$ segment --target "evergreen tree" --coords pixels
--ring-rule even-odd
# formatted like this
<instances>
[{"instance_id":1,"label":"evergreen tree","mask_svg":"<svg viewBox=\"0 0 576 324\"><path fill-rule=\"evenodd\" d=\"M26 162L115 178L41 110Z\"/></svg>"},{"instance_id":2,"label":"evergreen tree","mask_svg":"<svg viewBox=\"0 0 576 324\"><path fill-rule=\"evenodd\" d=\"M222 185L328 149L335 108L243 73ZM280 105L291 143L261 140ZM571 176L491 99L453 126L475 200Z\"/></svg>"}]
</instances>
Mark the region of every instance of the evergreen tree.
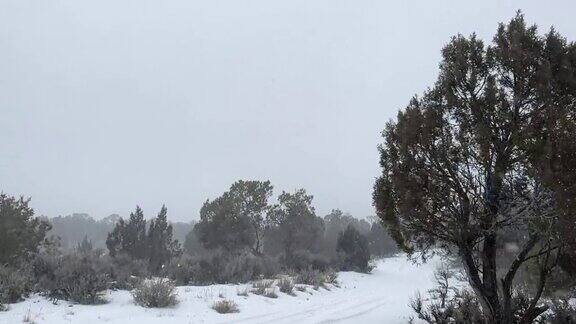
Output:
<instances>
[{"instance_id":1,"label":"evergreen tree","mask_svg":"<svg viewBox=\"0 0 576 324\"><path fill-rule=\"evenodd\" d=\"M280 251L273 251L283 253L287 263L291 264L296 252L301 250L308 251L316 251L323 235L324 227L322 219L316 216L314 207L312 205L313 196L307 194L304 189L300 189L293 193L283 192L278 198L278 203L271 207L267 215L268 233L269 238L266 242L273 241L279 242Z\"/></svg>"},{"instance_id":2,"label":"evergreen tree","mask_svg":"<svg viewBox=\"0 0 576 324\"><path fill-rule=\"evenodd\" d=\"M264 182L256 181L237 181L221 196L212 201L207 200L202 207L200 213L200 221L194 229L205 248L212 249L219 248L229 252L236 252L248 249L257 255L261 253L262 246L263 216L268 207L268 199L272 193L272 187L269 181Z\"/></svg>"},{"instance_id":3,"label":"evergreen tree","mask_svg":"<svg viewBox=\"0 0 576 324\"><path fill-rule=\"evenodd\" d=\"M370 251L372 255L383 256L389 256L394 254L399 251L397 247L396 243L391 237L386 230L379 221L377 221L372 223L370 231L367 235L369 244Z\"/></svg>"},{"instance_id":4,"label":"evergreen tree","mask_svg":"<svg viewBox=\"0 0 576 324\"><path fill-rule=\"evenodd\" d=\"M86 254L92 251L93 249L93 245L91 241L91 239L90 241L86 235L85 235L82 241L76 246L76 250L77 252L82 254Z\"/></svg>"},{"instance_id":5,"label":"evergreen tree","mask_svg":"<svg viewBox=\"0 0 576 324\"><path fill-rule=\"evenodd\" d=\"M50 230L51 226L48 222L35 217L33 209L29 205L29 199L11 197L1 192L0 197L0 265L5 264L10 264L17 261L18 259L27 257L31 254L37 252L39 247L45 242L46 233Z\"/></svg>"},{"instance_id":6,"label":"evergreen tree","mask_svg":"<svg viewBox=\"0 0 576 324\"><path fill-rule=\"evenodd\" d=\"M559 239L558 224L573 223L573 213L564 212L563 207L568 207L575 196L569 185L557 186L551 184L563 174L556 169L562 159L574 159L574 150L558 155L557 140L575 137L576 89L574 78L576 71L576 45L568 43L553 30L544 37L539 37L536 26L526 26L523 16L519 14L506 25L500 24L491 46L487 46L474 35L470 37L457 36L443 49L438 82L421 97L413 99L404 111L399 112L396 122L388 123L383 133L384 141L380 148L380 162L382 174L375 184L374 203L379 216L386 224L393 238L409 253L419 250L424 256L438 247L449 253L456 250L466 270L469 281L490 323L530 323L547 309L539 302L550 274L568 240ZM529 263L538 267L536 286L525 307L519 308L514 299L514 280L520 268ZM514 228L528 233L517 244L520 248L510 265L497 264L498 242ZM567 168L562 176L571 177L575 170Z\"/></svg>"},{"instance_id":7,"label":"evergreen tree","mask_svg":"<svg viewBox=\"0 0 576 324\"><path fill-rule=\"evenodd\" d=\"M342 232L338 236L336 251L343 254L344 258L342 266L344 270L348 271L351 270L363 272L369 272L369 266L370 254L367 237L363 235L352 225L348 225L348 227Z\"/></svg>"},{"instance_id":8,"label":"evergreen tree","mask_svg":"<svg viewBox=\"0 0 576 324\"><path fill-rule=\"evenodd\" d=\"M155 219L151 220L150 223L148 233L148 245L149 265L151 273L159 273L163 266L167 264L170 260L172 258L180 254L180 245L177 240L173 240L173 232L172 225L168 224L167 217L167 207L162 206L161 210Z\"/></svg>"},{"instance_id":9,"label":"evergreen tree","mask_svg":"<svg viewBox=\"0 0 576 324\"><path fill-rule=\"evenodd\" d=\"M110 254L113 257L121 253L129 256L134 259L147 259L148 255L146 229L146 222L141 208L137 205L135 212L131 213L128 222L120 219L111 233L109 233L106 243Z\"/></svg>"}]
</instances>

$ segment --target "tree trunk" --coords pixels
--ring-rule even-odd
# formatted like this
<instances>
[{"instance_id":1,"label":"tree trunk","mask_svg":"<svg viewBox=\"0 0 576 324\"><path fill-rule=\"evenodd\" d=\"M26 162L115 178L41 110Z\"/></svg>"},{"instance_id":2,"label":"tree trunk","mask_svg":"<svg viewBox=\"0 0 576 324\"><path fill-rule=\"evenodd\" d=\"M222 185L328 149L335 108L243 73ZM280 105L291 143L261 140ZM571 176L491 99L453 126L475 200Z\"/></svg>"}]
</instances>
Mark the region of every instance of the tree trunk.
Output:
<instances>
[{"instance_id":1,"label":"tree trunk","mask_svg":"<svg viewBox=\"0 0 576 324\"><path fill-rule=\"evenodd\" d=\"M486 298L490 308L490 317L499 321L502 319L502 311L498 291L496 261L496 254L497 250L496 245L496 234L489 234L484 237L484 241L482 253L482 267L483 285Z\"/></svg>"}]
</instances>

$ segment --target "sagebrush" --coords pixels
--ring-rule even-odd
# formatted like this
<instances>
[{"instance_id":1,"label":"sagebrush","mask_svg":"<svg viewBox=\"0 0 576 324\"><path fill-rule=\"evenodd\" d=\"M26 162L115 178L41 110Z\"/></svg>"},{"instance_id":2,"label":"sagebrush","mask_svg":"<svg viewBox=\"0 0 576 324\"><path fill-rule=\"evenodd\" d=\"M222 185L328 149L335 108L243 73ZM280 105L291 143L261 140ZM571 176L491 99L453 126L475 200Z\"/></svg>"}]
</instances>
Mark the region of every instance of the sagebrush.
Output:
<instances>
[{"instance_id":1,"label":"sagebrush","mask_svg":"<svg viewBox=\"0 0 576 324\"><path fill-rule=\"evenodd\" d=\"M151 308L161 308L173 306L178 303L176 289L172 281L168 279L158 278L142 281L132 292L135 303L141 306Z\"/></svg>"}]
</instances>

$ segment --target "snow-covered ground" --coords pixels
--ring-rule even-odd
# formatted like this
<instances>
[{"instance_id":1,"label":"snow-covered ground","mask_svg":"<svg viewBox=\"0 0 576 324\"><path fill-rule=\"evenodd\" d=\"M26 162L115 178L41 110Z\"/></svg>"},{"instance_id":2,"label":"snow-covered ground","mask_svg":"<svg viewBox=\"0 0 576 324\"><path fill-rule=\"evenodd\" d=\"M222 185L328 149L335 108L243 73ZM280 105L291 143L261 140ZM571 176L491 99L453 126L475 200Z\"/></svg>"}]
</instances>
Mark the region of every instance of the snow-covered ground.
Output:
<instances>
[{"instance_id":1,"label":"snow-covered ground","mask_svg":"<svg viewBox=\"0 0 576 324\"><path fill-rule=\"evenodd\" d=\"M247 285L222 285L178 287L179 305L166 309L148 309L135 305L129 292L125 291L112 291L108 295L109 304L91 306L75 305L65 302L54 305L42 297L34 296L23 302L11 305L9 311L0 313L0 323L22 323L27 316L36 324L73 323L89 324L102 323L129 323L138 324L161 323L332 323L406 323L412 314L408 304L418 291L424 292L433 287L433 272L439 261L432 261L423 265L414 265L403 256L380 260L371 274L362 274L351 272L340 272L338 280L341 288L332 287L330 291L321 288L317 291L310 289L305 292L296 292L296 297L279 293L277 300L249 293L248 297L237 296L238 292L246 289ZM211 307L214 301L220 300L222 296L233 300L238 304L240 312L231 314L218 314Z\"/></svg>"}]
</instances>

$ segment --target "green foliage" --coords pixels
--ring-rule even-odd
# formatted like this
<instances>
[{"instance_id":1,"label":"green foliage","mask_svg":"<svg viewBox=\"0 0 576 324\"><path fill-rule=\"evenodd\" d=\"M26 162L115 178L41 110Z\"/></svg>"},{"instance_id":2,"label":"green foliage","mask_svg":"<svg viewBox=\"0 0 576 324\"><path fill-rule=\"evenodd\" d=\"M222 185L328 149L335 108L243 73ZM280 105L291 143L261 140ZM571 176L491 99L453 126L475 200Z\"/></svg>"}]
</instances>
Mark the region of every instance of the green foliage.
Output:
<instances>
[{"instance_id":1,"label":"green foliage","mask_svg":"<svg viewBox=\"0 0 576 324\"><path fill-rule=\"evenodd\" d=\"M337 244L337 240L340 233L345 230L350 225L357 229L361 234L367 235L370 231L371 225L368 221L357 219L348 213L345 213L338 209L333 209L328 215L324 216L324 236L323 240L324 250L332 253L331 257L336 257L335 252L335 248Z\"/></svg>"},{"instance_id":2,"label":"green foliage","mask_svg":"<svg viewBox=\"0 0 576 324\"><path fill-rule=\"evenodd\" d=\"M262 242L262 234L264 223L263 215L268 208L268 200L272 193L273 188L268 181L240 181L236 182L221 196L211 201L207 199L200 211L200 222L196 224L195 229L200 241L206 249L222 249L229 252L239 251L248 249L257 254L261 254Z\"/></svg>"},{"instance_id":3,"label":"green foliage","mask_svg":"<svg viewBox=\"0 0 576 324\"><path fill-rule=\"evenodd\" d=\"M519 321L530 322L546 309L538 303L558 253L574 236L573 207L576 196L573 139L576 134L574 119L576 112L576 44L568 42L553 30L543 37L538 35L536 26L527 26L520 12L509 23L500 25L491 45L487 46L473 34L469 37L456 36L443 48L438 79L424 95L412 99L406 108L398 113L397 120L386 125L380 150L381 177L376 181L373 197L378 215L400 247L409 253L417 251L426 256L440 248L447 253L458 251L474 291L481 300L489 322L511 323L515 321L512 302L514 279L527 260L537 262L539 275L533 295ZM522 247L511 264L501 267L497 262L498 244L512 228L526 233L516 245Z\"/></svg>"},{"instance_id":4,"label":"green foliage","mask_svg":"<svg viewBox=\"0 0 576 324\"><path fill-rule=\"evenodd\" d=\"M275 259L265 256L256 256L249 254L232 255L221 252L216 252L203 256L184 256L171 263L166 269L166 275L176 281L177 284L196 284L201 285L219 283L242 283L262 277L272 277L280 272L280 267Z\"/></svg>"},{"instance_id":5,"label":"green foliage","mask_svg":"<svg viewBox=\"0 0 576 324\"><path fill-rule=\"evenodd\" d=\"M113 231L109 234L106 242L109 252L112 257L123 255L135 260L141 260L147 263L150 271L154 274L159 273L163 267L167 265L172 258L180 255L181 251L178 241L173 240L172 226L167 222L167 209L164 205L156 218L150 221L149 231L146 231L146 222L141 208L137 206L135 212L131 213L128 223L120 219Z\"/></svg>"},{"instance_id":6,"label":"green foliage","mask_svg":"<svg viewBox=\"0 0 576 324\"><path fill-rule=\"evenodd\" d=\"M125 254L119 254L109 260L108 261L108 267L111 278L112 279L111 288L116 289L132 289L141 282L142 278L147 278L150 274L148 270L148 260L136 260Z\"/></svg>"},{"instance_id":7,"label":"green foliage","mask_svg":"<svg viewBox=\"0 0 576 324\"><path fill-rule=\"evenodd\" d=\"M173 231L172 226L167 223L167 208L163 206L156 219L153 219L150 223L148 234L148 249L149 265L151 273L159 273L163 266L167 265L172 258L179 255L181 253L178 241L173 240Z\"/></svg>"},{"instance_id":8,"label":"green foliage","mask_svg":"<svg viewBox=\"0 0 576 324\"><path fill-rule=\"evenodd\" d=\"M322 219L316 216L314 207L312 205L313 196L307 194L303 188L292 194L284 191L278 198L278 203L271 207L267 215L268 230L266 242L267 253L271 254L278 253L283 253L285 265L290 268L297 262L296 253L299 251L314 251L318 250L324 228Z\"/></svg>"},{"instance_id":9,"label":"green foliage","mask_svg":"<svg viewBox=\"0 0 576 324\"><path fill-rule=\"evenodd\" d=\"M343 254L342 270L348 271L352 270L366 273L369 272L370 251L369 251L367 238L352 226L350 224L345 231L341 232L338 238L336 251Z\"/></svg>"},{"instance_id":10,"label":"green foliage","mask_svg":"<svg viewBox=\"0 0 576 324\"><path fill-rule=\"evenodd\" d=\"M46 255L42 255L37 258L34 265L36 276L38 279L38 289L49 297L54 300L66 300L75 302L81 304L101 304L107 302L104 298L104 293L110 286L110 279L109 270L105 261L98 254L92 253L93 254Z\"/></svg>"},{"instance_id":11,"label":"green foliage","mask_svg":"<svg viewBox=\"0 0 576 324\"><path fill-rule=\"evenodd\" d=\"M0 264L15 264L19 259L26 258L37 252L39 247L44 243L46 234L50 229L50 225L47 221L34 217L34 211L29 205L29 199L11 197L1 193L0 196L0 248Z\"/></svg>"},{"instance_id":12,"label":"green foliage","mask_svg":"<svg viewBox=\"0 0 576 324\"><path fill-rule=\"evenodd\" d=\"M135 259L146 259L147 255L147 248L146 225L142 209L137 205L135 212L131 213L128 222L127 222L122 219L119 220L114 229L108 236L106 242L110 255L114 257L118 254L123 253Z\"/></svg>"},{"instance_id":13,"label":"green foliage","mask_svg":"<svg viewBox=\"0 0 576 324\"><path fill-rule=\"evenodd\" d=\"M155 279L145 280L132 291L132 295L136 304L149 308L161 308L173 306L178 303L175 285L170 280L157 278L159 279Z\"/></svg>"}]
</instances>

